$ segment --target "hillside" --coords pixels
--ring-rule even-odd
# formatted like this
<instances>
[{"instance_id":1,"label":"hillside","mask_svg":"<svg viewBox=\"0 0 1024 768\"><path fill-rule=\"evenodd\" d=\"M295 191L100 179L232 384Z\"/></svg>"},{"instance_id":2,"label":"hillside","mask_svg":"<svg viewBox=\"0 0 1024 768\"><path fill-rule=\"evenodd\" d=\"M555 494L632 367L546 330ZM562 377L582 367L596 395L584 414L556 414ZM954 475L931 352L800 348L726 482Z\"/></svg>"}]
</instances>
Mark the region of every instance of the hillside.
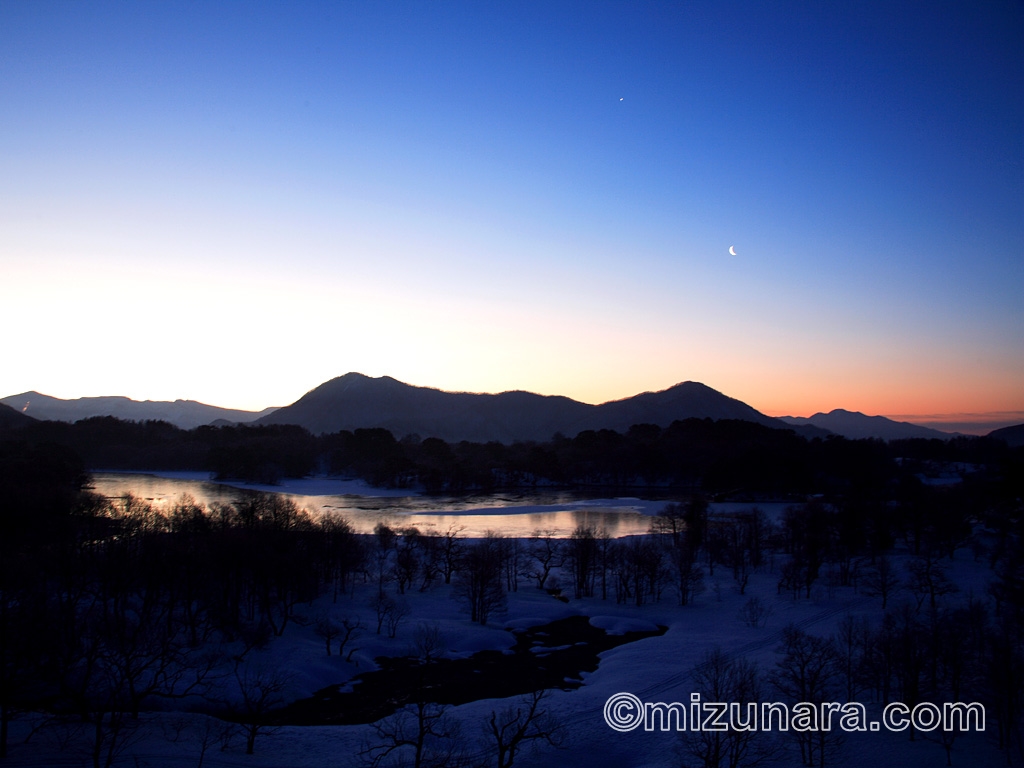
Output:
<instances>
[{"instance_id":1,"label":"hillside","mask_svg":"<svg viewBox=\"0 0 1024 768\"><path fill-rule=\"evenodd\" d=\"M1024 446L1024 424L1019 424L995 430L989 433L988 437L1003 440L1009 447L1017 447Z\"/></svg>"},{"instance_id":2,"label":"hillside","mask_svg":"<svg viewBox=\"0 0 1024 768\"><path fill-rule=\"evenodd\" d=\"M0 404L0 429L8 429L17 428L32 423L35 419L7 405Z\"/></svg>"},{"instance_id":3,"label":"hillside","mask_svg":"<svg viewBox=\"0 0 1024 768\"><path fill-rule=\"evenodd\" d=\"M468 441L483 442L545 441L557 432L571 437L585 430L611 429L622 432L637 423L651 423L665 428L674 421L689 418L738 419L779 428L793 428L705 385L689 381L668 389L594 406L558 396L546 396L518 391L495 394L456 393L405 384L389 377L372 378L358 373L350 373L322 384L294 403L257 420L256 424L296 424L318 434L363 428L384 427L398 437L414 433L422 437L438 437L450 442Z\"/></svg>"}]
</instances>

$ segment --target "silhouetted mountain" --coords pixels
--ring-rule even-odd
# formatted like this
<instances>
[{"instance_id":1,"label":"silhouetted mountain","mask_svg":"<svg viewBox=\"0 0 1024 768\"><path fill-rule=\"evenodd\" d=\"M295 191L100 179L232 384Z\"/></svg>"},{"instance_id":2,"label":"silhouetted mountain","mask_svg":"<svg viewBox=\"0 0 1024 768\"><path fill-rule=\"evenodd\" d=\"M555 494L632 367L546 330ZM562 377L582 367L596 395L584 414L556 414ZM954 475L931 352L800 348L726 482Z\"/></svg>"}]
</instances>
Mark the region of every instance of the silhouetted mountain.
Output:
<instances>
[{"instance_id":1,"label":"silhouetted mountain","mask_svg":"<svg viewBox=\"0 0 1024 768\"><path fill-rule=\"evenodd\" d=\"M315 433L383 427L399 437L413 433L425 437L438 437L450 442L467 440L475 442L529 440L545 440L583 417L593 407L564 397L549 397L523 392L508 392L496 395L446 392L438 389L412 386L388 377L372 378L356 373L350 373L320 385L294 403L258 420L257 424L297 424Z\"/></svg>"},{"instance_id":2,"label":"silhouetted mountain","mask_svg":"<svg viewBox=\"0 0 1024 768\"><path fill-rule=\"evenodd\" d=\"M922 438L931 438L948 439L952 434L905 422L899 422L880 416L868 416L859 412L851 412L841 409L836 409L828 413L817 413L810 417L794 417L790 416L780 417L780 420L793 425L813 425L850 439L878 438L884 440Z\"/></svg>"},{"instance_id":3,"label":"silhouetted mountain","mask_svg":"<svg viewBox=\"0 0 1024 768\"><path fill-rule=\"evenodd\" d=\"M1024 446L1024 424L1020 424L998 429L989 433L987 437L1003 440L1009 447L1017 447Z\"/></svg>"},{"instance_id":4,"label":"silhouetted mountain","mask_svg":"<svg viewBox=\"0 0 1024 768\"><path fill-rule=\"evenodd\" d=\"M673 421L688 418L734 419L753 422L776 428L781 426L777 420L767 416L741 401L727 396L703 384L696 382L685 382L659 392L647 392L621 400L608 402L598 406L578 428L587 429L599 429L606 428L624 432L633 424L648 423L666 426Z\"/></svg>"},{"instance_id":5,"label":"silhouetted mountain","mask_svg":"<svg viewBox=\"0 0 1024 768\"><path fill-rule=\"evenodd\" d=\"M184 429L189 429L221 419L234 423L246 423L272 412L272 407L259 412L254 412L216 407L190 400L162 401L136 401L126 397L115 396L89 397L65 400L32 391L0 399L1 403L35 419L71 422L96 416L113 416L120 419L137 421L162 420Z\"/></svg>"},{"instance_id":6,"label":"silhouetted mountain","mask_svg":"<svg viewBox=\"0 0 1024 768\"><path fill-rule=\"evenodd\" d=\"M17 428L31 423L37 421L31 417L4 404L0 404L0 429L8 429Z\"/></svg>"},{"instance_id":7,"label":"silhouetted mountain","mask_svg":"<svg viewBox=\"0 0 1024 768\"><path fill-rule=\"evenodd\" d=\"M666 427L674 421L689 418L738 419L789 430L793 427L771 418L745 404L696 382L685 382L662 392L648 393L595 406L559 396L546 396L519 391L496 394L456 393L405 384L389 377L373 378L357 373L350 373L320 385L294 403L259 419L257 424L296 424L316 433L383 427L399 437L411 434L454 442L462 441L485 442L546 441L559 432L571 437L585 430L612 429L621 432L640 422Z\"/></svg>"}]
</instances>

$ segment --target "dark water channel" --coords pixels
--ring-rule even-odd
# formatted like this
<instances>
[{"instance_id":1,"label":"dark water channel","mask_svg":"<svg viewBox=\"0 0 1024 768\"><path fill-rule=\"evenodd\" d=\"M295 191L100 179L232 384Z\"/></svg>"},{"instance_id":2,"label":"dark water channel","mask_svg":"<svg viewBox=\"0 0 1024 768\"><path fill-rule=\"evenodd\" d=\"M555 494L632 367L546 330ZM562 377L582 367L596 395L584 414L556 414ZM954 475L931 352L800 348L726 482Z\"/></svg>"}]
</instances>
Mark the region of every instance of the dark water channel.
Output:
<instances>
[{"instance_id":1,"label":"dark water channel","mask_svg":"<svg viewBox=\"0 0 1024 768\"><path fill-rule=\"evenodd\" d=\"M668 627L661 627L656 631L635 631L612 635L590 624L587 616L574 616L517 632L515 645L509 651L485 650L464 659L438 659L427 662L411 657L379 657L377 661L381 668L358 676L351 685L327 687L276 712L272 719L278 724L301 725L342 725L371 723L391 714L405 705L422 701L439 704L456 705L486 698L502 698L525 694L541 689L575 689L583 684L582 674L598 669L599 653L630 642L664 634Z\"/></svg>"}]
</instances>

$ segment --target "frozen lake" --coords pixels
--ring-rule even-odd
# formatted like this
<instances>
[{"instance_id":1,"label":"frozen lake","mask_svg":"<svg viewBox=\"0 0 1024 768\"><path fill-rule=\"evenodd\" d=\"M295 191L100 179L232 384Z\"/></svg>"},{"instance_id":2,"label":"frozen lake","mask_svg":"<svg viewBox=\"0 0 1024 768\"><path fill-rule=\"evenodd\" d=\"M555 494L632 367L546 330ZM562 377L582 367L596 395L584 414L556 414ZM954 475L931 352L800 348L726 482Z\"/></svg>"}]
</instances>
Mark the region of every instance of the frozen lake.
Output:
<instances>
[{"instance_id":1,"label":"frozen lake","mask_svg":"<svg viewBox=\"0 0 1024 768\"><path fill-rule=\"evenodd\" d=\"M451 526L462 527L464 536L481 536L489 529L510 536L527 537L537 530L552 531L558 536L568 536L579 525L605 529L614 537L647 533L652 518L672 499L588 497L576 492L542 490L520 493L455 496L424 496L412 492L376 489L359 481L324 478L288 481L278 486L254 486L211 481L206 473L154 473L96 472L92 474L94 491L111 498L130 492L149 501L157 507L169 507L186 494L208 507L212 503L228 504L240 498L246 489L284 494L312 513L332 513L346 517L358 532L371 532L377 523L383 521L394 527L414 526L423 532L434 530L445 531Z\"/></svg>"}]
</instances>

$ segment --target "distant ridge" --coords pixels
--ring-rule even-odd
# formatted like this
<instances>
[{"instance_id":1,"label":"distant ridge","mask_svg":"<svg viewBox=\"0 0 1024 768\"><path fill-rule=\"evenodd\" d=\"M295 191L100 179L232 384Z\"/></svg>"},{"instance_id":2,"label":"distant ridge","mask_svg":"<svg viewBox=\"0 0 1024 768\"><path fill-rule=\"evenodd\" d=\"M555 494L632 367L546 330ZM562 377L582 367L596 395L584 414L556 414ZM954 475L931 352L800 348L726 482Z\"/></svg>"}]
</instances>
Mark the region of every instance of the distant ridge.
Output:
<instances>
[{"instance_id":1,"label":"distant ridge","mask_svg":"<svg viewBox=\"0 0 1024 768\"><path fill-rule=\"evenodd\" d=\"M988 434L988 437L996 439L1003 440L1010 448L1024 446L1024 424L1019 424L994 430Z\"/></svg>"},{"instance_id":2,"label":"distant ridge","mask_svg":"<svg viewBox=\"0 0 1024 768\"><path fill-rule=\"evenodd\" d=\"M250 422L273 411L273 407L257 412L222 408L190 400L160 401L138 401L119 396L88 397L64 400L31 391L0 399L0 404L8 406L20 413L41 420L73 422L96 416L113 416L120 419L140 421L151 420L162 420L184 429L190 429L219 420L231 422Z\"/></svg>"},{"instance_id":3,"label":"distant ridge","mask_svg":"<svg viewBox=\"0 0 1024 768\"><path fill-rule=\"evenodd\" d=\"M689 418L738 419L789 430L793 427L758 412L750 406L697 382L685 382L660 392L647 393L595 406L559 396L546 396L519 391L490 394L457 393L406 384L389 377L372 378L358 373L349 373L314 388L296 402L257 420L256 424L296 424L316 433L379 427L387 429L397 437L413 434L423 437L437 437L450 442L484 442L547 441L557 432L571 437L585 430L611 429L622 433L636 423L650 423L667 428L673 421Z\"/></svg>"},{"instance_id":4,"label":"distant ridge","mask_svg":"<svg viewBox=\"0 0 1024 768\"><path fill-rule=\"evenodd\" d=\"M780 417L782 421L794 425L813 425L850 439L876 438L886 440L920 438L949 439L953 434L905 422L898 422L882 416L868 416L859 412L852 412L842 409L836 409L828 413L817 413L810 417L796 417L788 416Z\"/></svg>"},{"instance_id":5,"label":"distant ridge","mask_svg":"<svg viewBox=\"0 0 1024 768\"><path fill-rule=\"evenodd\" d=\"M5 429L17 428L36 421L31 417L0 402L0 428Z\"/></svg>"}]
</instances>

